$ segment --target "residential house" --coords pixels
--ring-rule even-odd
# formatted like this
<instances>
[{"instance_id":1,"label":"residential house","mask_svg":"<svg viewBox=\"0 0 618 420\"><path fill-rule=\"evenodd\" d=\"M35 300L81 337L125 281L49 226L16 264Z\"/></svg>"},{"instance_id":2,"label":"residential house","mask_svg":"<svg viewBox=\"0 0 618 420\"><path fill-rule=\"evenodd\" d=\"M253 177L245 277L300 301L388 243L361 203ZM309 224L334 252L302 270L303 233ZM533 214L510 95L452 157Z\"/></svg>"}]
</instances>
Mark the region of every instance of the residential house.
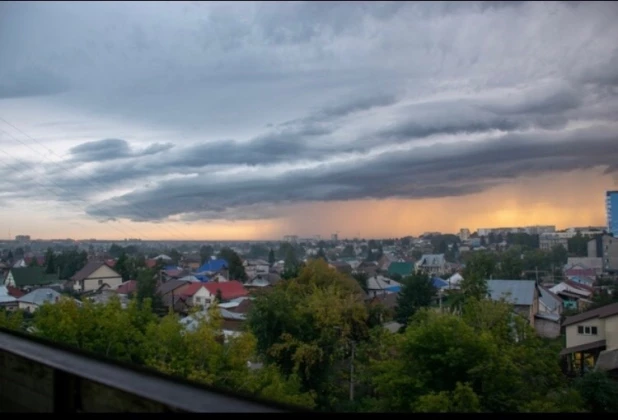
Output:
<instances>
[{"instance_id":1,"label":"residential house","mask_svg":"<svg viewBox=\"0 0 618 420\"><path fill-rule=\"evenodd\" d=\"M43 256L38 256L28 255L23 258L19 260L18 260L13 264L13 268L20 268L32 266L33 260L36 260L36 266L43 267L45 266L45 257Z\"/></svg>"},{"instance_id":2,"label":"residential house","mask_svg":"<svg viewBox=\"0 0 618 420\"><path fill-rule=\"evenodd\" d=\"M8 311L12 311L18 308L18 303L17 298L11 295L8 288L5 286L0 286L0 308Z\"/></svg>"},{"instance_id":3,"label":"residential house","mask_svg":"<svg viewBox=\"0 0 618 420\"><path fill-rule=\"evenodd\" d=\"M116 290L107 289L103 289L98 291L94 294L89 296L88 299L93 302L99 304L106 304L113 298L119 299L122 309L126 309L128 305L129 300L128 295L123 294L119 294Z\"/></svg>"},{"instance_id":4,"label":"residential house","mask_svg":"<svg viewBox=\"0 0 618 420\"><path fill-rule=\"evenodd\" d=\"M549 291L562 299L564 308L567 309L583 309L590 304L594 292L594 288L568 280L564 280L564 281L550 288Z\"/></svg>"},{"instance_id":5,"label":"residential house","mask_svg":"<svg viewBox=\"0 0 618 420\"><path fill-rule=\"evenodd\" d=\"M539 311L539 291L535 281L531 280L487 280L488 291L492 300L498 300L503 299L514 306L514 311L528 320L529 324L534 327L535 325L535 316Z\"/></svg>"},{"instance_id":6,"label":"residential house","mask_svg":"<svg viewBox=\"0 0 618 420\"><path fill-rule=\"evenodd\" d=\"M414 263L410 262L391 262L388 267L387 273L391 277L395 275L399 275L403 278L411 275L414 271Z\"/></svg>"},{"instance_id":7,"label":"residential house","mask_svg":"<svg viewBox=\"0 0 618 420\"><path fill-rule=\"evenodd\" d=\"M569 372L582 374L589 369L594 368L614 374L618 373L618 303L614 303L566 318L562 324L565 330L566 340L566 347L560 354L566 358Z\"/></svg>"},{"instance_id":8,"label":"residential house","mask_svg":"<svg viewBox=\"0 0 618 420\"><path fill-rule=\"evenodd\" d=\"M593 286L596 281L596 277L597 275L595 269L586 267L582 264L578 264L569 266L564 269L564 275L567 279L581 284L585 284L589 286Z\"/></svg>"},{"instance_id":9,"label":"residential house","mask_svg":"<svg viewBox=\"0 0 618 420\"><path fill-rule=\"evenodd\" d=\"M187 298L185 292L188 286L192 284L203 284L199 282L193 282L180 279L178 280L173 280L160 284L157 289L157 294L161 295L163 305L177 313L186 313L189 306L187 302Z\"/></svg>"},{"instance_id":10,"label":"residential house","mask_svg":"<svg viewBox=\"0 0 618 420\"><path fill-rule=\"evenodd\" d=\"M358 267L356 271L359 272L367 274L369 276L375 275L376 274L378 270L378 266L377 262L373 261L363 261ZM391 274L389 271L389 275Z\"/></svg>"},{"instance_id":11,"label":"residential house","mask_svg":"<svg viewBox=\"0 0 618 420\"><path fill-rule=\"evenodd\" d=\"M384 295L394 293L398 293L401 289L402 285L398 282L387 277L380 275L375 275L367 278L367 294L369 298L372 298L380 295Z\"/></svg>"},{"instance_id":12,"label":"residential house","mask_svg":"<svg viewBox=\"0 0 618 420\"><path fill-rule=\"evenodd\" d=\"M180 263L181 267L192 271L196 270L200 267L201 263L201 259L200 256L186 256L188 257L183 257Z\"/></svg>"},{"instance_id":13,"label":"residential house","mask_svg":"<svg viewBox=\"0 0 618 420\"><path fill-rule=\"evenodd\" d=\"M379 270L384 271L388 271L388 269L391 263L397 261L397 259L391 256L385 254L383 255L382 255L378 261L377 260Z\"/></svg>"},{"instance_id":14,"label":"residential house","mask_svg":"<svg viewBox=\"0 0 618 420\"><path fill-rule=\"evenodd\" d=\"M560 336L560 323L561 317L564 307L562 299L558 296L549 291L550 290L539 285L539 311L535 315L535 329L539 335L539 336L549 338L556 338Z\"/></svg>"},{"instance_id":15,"label":"residential house","mask_svg":"<svg viewBox=\"0 0 618 420\"><path fill-rule=\"evenodd\" d=\"M594 270L594 277L602 275L603 271L603 258L599 257L569 257L565 266L565 271L570 268L575 268L590 269Z\"/></svg>"},{"instance_id":16,"label":"residential house","mask_svg":"<svg viewBox=\"0 0 618 420\"><path fill-rule=\"evenodd\" d=\"M439 275L448 272L448 264L446 261L444 254L425 254L417 261L416 266L416 270L422 272L432 275Z\"/></svg>"},{"instance_id":17,"label":"residential house","mask_svg":"<svg viewBox=\"0 0 618 420\"><path fill-rule=\"evenodd\" d=\"M270 270L270 266L267 261L256 259L258 260L245 260L243 263L248 279L252 279L260 275L267 275Z\"/></svg>"},{"instance_id":18,"label":"residential house","mask_svg":"<svg viewBox=\"0 0 618 420\"><path fill-rule=\"evenodd\" d=\"M229 265L227 261L223 259L218 259L213 257L206 262L196 270L195 276L199 278L201 276L205 276L210 277L216 274L221 274L227 279L229 275L228 269Z\"/></svg>"},{"instance_id":19,"label":"residential house","mask_svg":"<svg viewBox=\"0 0 618 420\"><path fill-rule=\"evenodd\" d=\"M34 290L18 299L18 306L20 310L24 310L31 313L33 312L45 303L54 303L60 300L61 294L54 290L49 288L40 288Z\"/></svg>"},{"instance_id":20,"label":"residential house","mask_svg":"<svg viewBox=\"0 0 618 420\"><path fill-rule=\"evenodd\" d=\"M451 276L446 280L448 284L448 289L452 289L455 290L460 288L460 284L463 279L462 275L461 274L457 272Z\"/></svg>"},{"instance_id":21,"label":"residential house","mask_svg":"<svg viewBox=\"0 0 618 420\"><path fill-rule=\"evenodd\" d=\"M223 319L222 331L222 340L226 341L231 337L236 337L240 334L240 330L242 325L247 318L241 314L236 314L221 308L219 308L220 314ZM179 321L186 331L195 331L198 327L200 323L208 320L209 315L207 311L201 311L181 319Z\"/></svg>"},{"instance_id":22,"label":"residential house","mask_svg":"<svg viewBox=\"0 0 618 420\"><path fill-rule=\"evenodd\" d=\"M269 287L273 286L281 281L280 275L276 273L268 273L266 274L259 274L254 277L243 286L246 288L260 288Z\"/></svg>"},{"instance_id":23,"label":"residential house","mask_svg":"<svg viewBox=\"0 0 618 420\"><path fill-rule=\"evenodd\" d=\"M346 262L342 261L331 261L328 266L336 270L341 273L346 274L350 274L352 273L352 269L351 265Z\"/></svg>"},{"instance_id":24,"label":"residential house","mask_svg":"<svg viewBox=\"0 0 618 420\"><path fill-rule=\"evenodd\" d=\"M71 278L74 290L82 293L95 291L104 288L114 289L122 284L122 276L116 271L103 262L92 261L88 263Z\"/></svg>"},{"instance_id":25,"label":"residential house","mask_svg":"<svg viewBox=\"0 0 618 420\"><path fill-rule=\"evenodd\" d=\"M135 293L137 289L137 281L135 280L130 280L120 284L115 290L116 293L120 295L125 295L127 296Z\"/></svg>"},{"instance_id":26,"label":"residential house","mask_svg":"<svg viewBox=\"0 0 618 420\"><path fill-rule=\"evenodd\" d=\"M4 282L4 286L10 286L25 290L30 290L34 288L52 284L58 281L58 277L57 274L46 274L44 267L22 267L18 268L11 268Z\"/></svg>"},{"instance_id":27,"label":"residential house","mask_svg":"<svg viewBox=\"0 0 618 420\"><path fill-rule=\"evenodd\" d=\"M233 280L223 283L216 283L212 282L208 283L192 283L184 289L183 294L186 298L186 301L189 306L200 305L207 307L216 297L218 292L220 292L222 302L249 295L247 291L240 282Z\"/></svg>"}]
</instances>

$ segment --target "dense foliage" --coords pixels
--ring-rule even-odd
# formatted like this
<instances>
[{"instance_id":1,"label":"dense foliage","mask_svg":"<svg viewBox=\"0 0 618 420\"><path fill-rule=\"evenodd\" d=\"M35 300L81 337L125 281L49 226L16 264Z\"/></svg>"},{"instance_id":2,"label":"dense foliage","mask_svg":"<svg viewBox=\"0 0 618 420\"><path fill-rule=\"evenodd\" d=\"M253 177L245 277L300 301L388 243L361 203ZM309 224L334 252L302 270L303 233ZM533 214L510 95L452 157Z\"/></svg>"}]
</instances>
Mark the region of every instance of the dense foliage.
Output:
<instances>
[{"instance_id":1,"label":"dense foliage","mask_svg":"<svg viewBox=\"0 0 618 420\"><path fill-rule=\"evenodd\" d=\"M151 367L166 373L233 390L253 393L272 399L325 411L456 412L605 412L617 410L616 384L601 373L591 373L571 385L558 368L561 343L540 339L506 301L488 301L483 278L488 270L500 270L489 255L479 254L478 259L467 266L468 281L456 312L429 306L433 295L428 277L417 275L406 278L399 300L404 309L398 315L408 322L402 333L391 333L376 322L372 307L364 302L362 281L332 270L322 258L308 262L296 277L283 281L268 291L261 292L254 300L244 334L226 342L222 339L219 312L214 304L195 330L185 330L174 313L159 317L153 314L151 298L153 273L143 269L138 278L138 299L132 299L124 311L116 298L106 305L65 298L53 305L44 305L29 321L19 312L11 314L0 312L0 327L28 329L34 334L106 356ZM262 363L259 369L250 368L248 361Z\"/></svg>"}]
</instances>

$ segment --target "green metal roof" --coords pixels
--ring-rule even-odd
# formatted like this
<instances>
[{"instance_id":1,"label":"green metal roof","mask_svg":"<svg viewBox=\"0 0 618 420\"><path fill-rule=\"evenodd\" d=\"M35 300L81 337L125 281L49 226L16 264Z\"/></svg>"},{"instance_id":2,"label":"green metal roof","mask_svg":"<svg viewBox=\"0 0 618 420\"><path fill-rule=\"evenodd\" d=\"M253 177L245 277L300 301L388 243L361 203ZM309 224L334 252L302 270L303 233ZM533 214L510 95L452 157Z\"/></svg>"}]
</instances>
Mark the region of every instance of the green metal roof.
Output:
<instances>
[{"instance_id":1,"label":"green metal roof","mask_svg":"<svg viewBox=\"0 0 618 420\"><path fill-rule=\"evenodd\" d=\"M55 274L46 274L43 267L23 267L19 268L13 268L11 271L16 287L32 286L39 285L47 285L58 281L58 276Z\"/></svg>"},{"instance_id":2,"label":"green metal roof","mask_svg":"<svg viewBox=\"0 0 618 420\"><path fill-rule=\"evenodd\" d=\"M414 269L414 263L410 262L392 262L388 268L388 274L392 275L394 274L398 274L402 276L407 276L413 273Z\"/></svg>"}]
</instances>

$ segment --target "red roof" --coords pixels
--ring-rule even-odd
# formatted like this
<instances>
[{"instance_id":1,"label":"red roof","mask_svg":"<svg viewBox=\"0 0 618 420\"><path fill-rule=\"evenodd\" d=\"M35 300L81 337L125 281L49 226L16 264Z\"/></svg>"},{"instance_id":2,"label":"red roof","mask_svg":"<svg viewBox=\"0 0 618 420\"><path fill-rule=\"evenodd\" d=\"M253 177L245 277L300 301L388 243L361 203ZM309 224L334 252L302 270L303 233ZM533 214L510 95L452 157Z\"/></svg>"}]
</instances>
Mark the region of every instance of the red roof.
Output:
<instances>
[{"instance_id":1,"label":"red roof","mask_svg":"<svg viewBox=\"0 0 618 420\"><path fill-rule=\"evenodd\" d=\"M6 286L8 291L8 294L13 297L18 299L25 295L25 292L23 292L20 290L12 286Z\"/></svg>"},{"instance_id":2,"label":"red roof","mask_svg":"<svg viewBox=\"0 0 618 420\"><path fill-rule=\"evenodd\" d=\"M222 282L213 282L205 283L204 286L212 295L216 295L218 289L221 291L221 296L223 300L229 300L248 295L248 291L244 288L243 284L237 281L233 280L232 281Z\"/></svg>"},{"instance_id":3,"label":"red roof","mask_svg":"<svg viewBox=\"0 0 618 420\"><path fill-rule=\"evenodd\" d=\"M156 266L157 262L156 260L152 259L147 259L145 262L147 268L154 268Z\"/></svg>"},{"instance_id":4,"label":"red roof","mask_svg":"<svg viewBox=\"0 0 618 420\"><path fill-rule=\"evenodd\" d=\"M105 262L109 267L114 268L116 264L117 261L113 259L107 259Z\"/></svg>"},{"instance_id":5,"label":"red roof","mask_svg":"<svg viewBox=\"0 0 618 420\"><path fill-rule=\"evenodd\" d=\"M122 283L115 291L119 294L128 294L134 292L136 289L137 284L136 280L129 280L129 281Z\"/></svg>"},{"instance_id":6,"label":"red roof","mask_svg":"<svg viewBox=\"0 0 618 420\"><path fill-rule=\"evenodd\" d=\"M206 283L197 282L189 285L184 289L182 295L188 297L193 296L201 287L205 286Z\"/></svg>"},{"instance_id":7,"label":"red roof","mask_svg":"<svg viewBox=\"0 0 618 420\"><path fill-rule=\"evenodd\" d=\"M572 268L565 271L565 275L568 276L591 277L595 279L596 273L594 269L586 268L587 269L579 268Z\"/></svg>"}]
</instances>

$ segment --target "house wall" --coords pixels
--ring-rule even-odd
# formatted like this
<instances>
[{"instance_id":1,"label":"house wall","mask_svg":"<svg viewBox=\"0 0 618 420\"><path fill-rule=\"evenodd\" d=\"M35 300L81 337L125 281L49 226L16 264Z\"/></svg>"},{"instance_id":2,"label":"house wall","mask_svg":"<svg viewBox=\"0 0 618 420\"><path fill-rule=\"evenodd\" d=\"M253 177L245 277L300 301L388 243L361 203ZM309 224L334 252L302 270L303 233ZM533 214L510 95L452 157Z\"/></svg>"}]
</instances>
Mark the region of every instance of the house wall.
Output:
<instances>
[{"instance_id":1,"label":"house wall","mask_svg":"<svg viewBox=\"0 0 618 420\"><path fill-rule=\"evenodd\" d=\"M576 324L570 325L566 327L566 347L572 347L597 341L606 339L605 332L605 319L594 318ZM597 326L598 335L584 335L578 333L578 326Z\"/></svg>"},{"instance_id":2,"label":"house wall","mask_svg":"<svg viewBox=\"0 0 618 420\"><path fill-rule=\"evenodd\" d=\"M560 322L555 322L548 320L539 318L535 320L535 329L538 335L542 337L549 338L556 338L560 336Z\"/></svg>"},{"instance_id":3,"label":"house wall","mask_svg":"<svg viewBox=\"0 0 618 420\"><path fill-rule=\"evenodd\" d=\"M103 284L108 284L113 289L119 286L123 281L121 276L116 271L105 265L103 265L85 279L83 281L83 291L81 282L76 282L74 286L75 290L85 292L96 290Z\"/></svg>"},{"instance_id":4,"label":"house wall","mask_svg":"<svg viewBox=\"0 0 618 420\"><path fill-rule=\"evenodd\" d=\"M607 350L611 350L618 349L618 315L613 315L615 316L608 317L604 319L605 323L605 334L606 344Z\"/></svg>"},{"instance_id":5,"label":"house wall","mask_svg":"<svg viewBox=\"0 0 618 420\"><path fill-rule=\"evenodd\" d=\"M2 308L8 311L13 311L19 308L19 304L16 300L12 302L0 303L0 308Z\"/></svg>"},{"instance_id":6,"label":"house wall","mask_svg":"<svg viewBox=\"0 0 618 420\"><path fill-rule=\"evenodd\" d=\"M19 309L22 310L32 313L33 312L37 309L38 309L38 305L32 303L20 302L19 303Z\"/></svg>"},{"instance_id":7,"label":"house wall","mask_svg":"<svg viewBox=\"0 0 618 420\"><path fill-rule=\"evenodd\" d=\"M230 331L241 331L244 321L240 320L223 319L222 325L222 329Z\"/></svg>"},{"instance_id":8,"label":"house wall","mask_svg":"<svg viewBox=\"0 0 618 420\"><path fill-rule=\"evenodd\" d=\"M203 305L205 306L211 302L214 297L205 287L201 287L188 301L189 305Z\"/></svg>"},{"instance_id":9,"label":"house wall","mask_svg":"<svg viewBox=\"0 0 618 420\"><path fill-rule=\"evenodd\" d=\"M4 285L7 286L11 286L16 287L12 271L9 271L9 272L4 282Z\"/></svg>"}]
</instances>

